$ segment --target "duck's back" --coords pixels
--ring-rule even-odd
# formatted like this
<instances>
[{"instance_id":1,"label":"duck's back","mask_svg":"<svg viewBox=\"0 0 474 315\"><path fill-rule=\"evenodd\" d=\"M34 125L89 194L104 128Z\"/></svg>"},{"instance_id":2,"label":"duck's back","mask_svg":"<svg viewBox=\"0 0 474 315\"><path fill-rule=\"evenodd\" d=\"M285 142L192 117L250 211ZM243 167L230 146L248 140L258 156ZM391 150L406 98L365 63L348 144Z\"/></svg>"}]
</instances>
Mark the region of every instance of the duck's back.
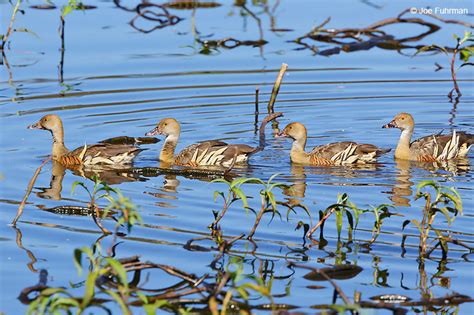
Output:
<instances>
[{"instance_id":1,"label":"duck's back","mask_svg":"<svg viewBox=\"0 0 474 315\"><path fill-rule=\"evenodd\" d=\"M103 143L101 143L88 146L88 145L74 149L62 157L60 162L66 165L75 165L79 164L88 165L119 165L130 164L136 155L144 150L131 145L118 145Z\"/></svg>"},{"instance_id":2,"label":"duck's back","mask_svg":"<svg viewBox=\"0 0 474 315\"><path fill-rule=\"evenodd\" d=\"M235 156L235 163L245 162L250 154L254 152L255 148L242 144L228 144L225 142L217 140L210 140L191 145L183 149L175 158L175 164L185 166L203 166L222 165L226 166L232 164Z\"/></svg>"},{"instance_id":3,"label":"duck's back","mask_svg":"<svg viewBox=\"0 0 474 315\"><path fill-rule=\"evenodd\" d=\"M359 144L355 142L347 141L342 142L336 142L314 147L310 154L310 160L312 164L319 165L334 165L347 164L360 163L375 162L377 157L384 153L390 151L390 149L381 149L374 145L370 144Z\"/></svg>"},{"instance_id":4,"label":"duck's back","mask_svg":"<svg viewBox=\"0 0 474 315\"><path fill-rule=\"evenodd\" d=\"M474 141L474 135L464 132L459 132L453 131L453 133L444 135L440 134L426 136L413 141L410 146L410 152L412 156L416 157L416 160L424 162L432 162L452 159L460 157L465 157Z\"/></svg>"}]
</instances>

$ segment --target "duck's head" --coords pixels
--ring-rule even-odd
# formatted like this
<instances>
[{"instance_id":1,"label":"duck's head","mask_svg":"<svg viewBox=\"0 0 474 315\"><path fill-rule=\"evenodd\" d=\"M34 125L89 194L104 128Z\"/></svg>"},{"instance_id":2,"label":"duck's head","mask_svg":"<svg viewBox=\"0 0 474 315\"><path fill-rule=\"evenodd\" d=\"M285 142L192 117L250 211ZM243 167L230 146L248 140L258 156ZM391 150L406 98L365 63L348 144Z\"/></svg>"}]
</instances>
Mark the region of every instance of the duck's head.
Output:
<instances>
[{"instance_id":1,"label":"duck's head","mask_svg":"<svg viewBox=\"0 0 474 315\"><path fill-rule=\"evenodd\" d=\"M50 114L43 116L37 123L30 125L26 128L31 129L35 129L48 130L52 132L58 131L63 128L62 127L62 122L59 116L53 114Z\"/></svg>"},{"instance_id":2,"label":"duck's head","mask_svg":"<svg viewBox=\"0 0 474 315\"><path fill-rule=\"evenodd\" d=\"M277 137L286 137L290 138L294 140L298 140L302 139L305 140L307 135L307 131L304 125L300 123L296 122L295 122L288 124L282 131L277 134Z\"/></svg>"},{"instance_id":3,"label":"duck's head","mask_svg":"<svg viewBox=\"0 0 474 315\"><path fill-rule=\"evenodd\" d=\"M180 126L176 119L172 118L165 118L161 120L160 121L155 128L145 134L147 136L162 135L167 136L171 135L175 136L179 136L180 130Z\"/></svg>"},{"instance_id":4,"label":"duck's head","mask_svg":"<svg viewBox=\"0 0 474 315\"><path fill-rule=\"evenodd\" d=\"M400 113L395 116L392 121L381 127L384 128L397 128L401 130L413 129L414 125L414 121L413 116L407 113Z\"/></svg>"}]
</instances>

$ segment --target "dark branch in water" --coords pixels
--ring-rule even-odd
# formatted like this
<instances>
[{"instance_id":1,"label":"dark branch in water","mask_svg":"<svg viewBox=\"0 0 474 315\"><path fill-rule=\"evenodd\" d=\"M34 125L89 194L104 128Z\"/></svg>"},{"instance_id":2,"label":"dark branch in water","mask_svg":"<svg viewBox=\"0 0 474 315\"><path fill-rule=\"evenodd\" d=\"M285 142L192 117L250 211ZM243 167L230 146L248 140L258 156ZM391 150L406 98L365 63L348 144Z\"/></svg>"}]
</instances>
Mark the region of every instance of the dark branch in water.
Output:
<instances>
[{"instance_id":1,"label":"dark branch in water","mask_svg":"<svg viewBox=\"0 0 474 315\"><path fill-rule=\"evenodd\" d=\"M264 149L265 145L265 127L267 124L269 122L279 117L283 116L283 113L281 112L278 112L270 114L263 119L260 126L259 135L259 145L256 150L256 152L262 151Z\"/></svg>"},{"instance_id":2,"label":"dark branch in water","mask_svg":"<svg viewBox=\"0 0 474 315\"><path fill-rule=\"evenodd\" d=\"M417 42L429 35L438 31L441 27L435 24L420 18L402 17L410 11L407 9L400 13L397 17L384 19L368 26L364 28L349 28L335 29L323 28L331 20L329 18L306 34L297 38L293 41L304 49L309 49L318 55L328 56L338 54L343 51L346 52L351 52L370 49L374 47L378 47L384 49L401 51L403 49L420 49L423 45L412 46L404 44L408 42ZM397 39L394 35L387 33L380 28L396 24L416 24L424 26L429 30L415 36ZM444 23L456 24L463 25L474 29L474 25L462 21L445 19L432 14L425 14ZM337 46L320 51L316 46L309 45L304 39L310 39L318 42L335 44ZM355 41L348 43L346 39L351 39ZM453 48L447 50L453 50Z\"/></svg>"},{"instance_id":3,"label":"dark branch in water","mask_svg":"<svg viewBox=\"0 0 474 315\"><path fill-rule=\"evenodd\" d=\"M148 167L142 168L136 168L131 170L131 174L137 174L145 176L149 176L154 177L162 175L178 175L187 177L192 178L201 178L205 177L210 178L220 178L229 174L227 174L225 169L211 169L183 167L177 168Z\"/></svg>"}]
</instances>

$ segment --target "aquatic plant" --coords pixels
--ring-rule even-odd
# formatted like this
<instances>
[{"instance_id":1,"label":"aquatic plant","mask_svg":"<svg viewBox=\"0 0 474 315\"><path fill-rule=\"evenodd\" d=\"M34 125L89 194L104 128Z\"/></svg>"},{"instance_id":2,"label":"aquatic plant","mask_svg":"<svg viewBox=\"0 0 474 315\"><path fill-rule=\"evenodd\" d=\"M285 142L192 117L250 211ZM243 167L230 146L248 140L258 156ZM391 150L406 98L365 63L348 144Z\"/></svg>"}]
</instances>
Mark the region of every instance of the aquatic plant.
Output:
<instances>
[{"instance_id":1,"label":"aquatic plant","mask_svg":"<svg viewBox=\"0 0 474 315\"><path fill-rule=\"evenodd\" d=\"M258 178L239 178L229 181L223 178L213 180L213 182L218 182L225 183L228 187L227 195L223 192L219 191L214 191L214 201L216 201L218 196L221 196L224 202L223 207L220 213L214 212L215 219L209 226L210 229L214 231L216 229L219 222L224 216L231 205L238 200L242 200L242 205L245 210L251 210L255 212L255 210L249 206L246 194L242 191L242 184L257 184L262 186L262 188L259 192L261 202L260 203L260 210L256 214L256 218L253 227L247 236L250 240L255 233L258 226L265 212L272 212L273 217L276 214L281 215L277 209L277 204L285 206L289 208L289 211L294 208L282 202L276 200L273 190L276 188L283 188L290 189L292 188L280 182L273 182L274 178L280 174L274 174L266 182ZM306 207L299 205L299 207L303 208L309 216L309 212Z\"/></svg>"},{"instance_id":2,"label":"aquatic plant","mask_svg":"<svg viewBox=\"0 0 474 315\"><path fill-rule=\"evenodd\" d=\"M349 201L349 196L345 193L339 195L336 203L329 206L324 210L319 210L319 222L307 232L306 237L311 238L315 231L320 227L320 237L323 238L325 221L335 212L336 220L335 222L337 231L338 239L339 240L342 232L344 215L347 219L348 229L347 227L348 233L347 237L350 242L353 239L355 230L356 229L361 215L366 213L373 214L374 218L374 225L372 231L372 236L367 245L369 245L375 242L381 231L381 229L384 219L388 218L395 214L390 212L389 209L393 207L387 204L383 204L367 209L358 208L353 202Z\"/></svg>"},{"instance_id":3,"label":"aquatic plant","mask_svg":"<svg viewBox=\"0 0 474 315\"><path fill-rule=\"evenodd\" d=\"M118 188L113 188L98 179L96 176L94 184L91 191L85 183L78 181L74 182L72 186L71 193L74 193L76 187L79 186L83 188L89 195L89 199L88 207L91 211L95 223L101 230L105 234L112 234L112 232L105 228L101 223L101 219L107 216L111 211L118 212L119 216L115 228L116 235L119 227L125 224L129 233L133 225L142 222L141 216L137 211L136 205L132 203L130 199L124 196ZM108 200L109 204L106 208L102 209L97 204L100 199Z\"/></svg>"},{"instance_id":4,"label":"aquatic plant","mask_svg":"<svg viewBox=\"0 0 474 315\"><path fill-rule=\"evenodd\" d=\"M454 91L456 92L458 97L462 96L462 94L457 83L456 76L457 70L465 66L474 64L469 62L470 57L474 54L474 46L462 46L468 42L474 42L474 38L473 33L465 30L463 38L458 37L455 33L453 36L457 43L454 49L449 50L445 47L440 46L435 44L422 47L416 50L415 56L416 55L422 52L436 50L443 52L450 60L450 67L451 75L454 86L451 90L448 95L449 98L452 99ZM455 61L458 54L460 59L464 63L457 69L455 69Z\"/></svg>"},{"instance_id":5,"label":"aquatic plant","mask_svg":"<svg viewBox=\"0 0 474 315\"><path fill-rule=\"evenodd\" d=\"M273 308L273 300L271 292L272 276L266 284L260 276L244 273L243 257L232 257L223 269L216 269L216 275L210 278L207 274L199 278L173 266L140 261L138 256L119 259L103 255L100 246L91 246L74 250L74 263L80 276L84 276L85 280L81 283L85 289L81 295L74 295L71 290L77 288L77 284L70 284L70 288L60 287L49 287L45 284L24 289L22 293L30 294L34 292L40 293L32 300L28 296L22 297L30 301L27 314L49 314L74 313L81 314L94 308L99 308L111 314L111 312L106 303L114 302L120 307L122 314L132 314L132 307L143 307L146 314L156 314L157 309L164 309L171 312L182 314L188 314L193 309L186 306L186 302L180 302L179 297L196 293L200 293L200 298L194 300L193 304L207 305L212 314L225 314L227 309L232 310L251 310L249 303L253 293L268 298L270 302L269 307ZM141 276L140 271L148 269L158 269L179 280L178 284L165 289L145 289L139 286ZM133 273L132 281L128 280L128 273ZM84 256L89 262L88 266L83 263ZM209 278L216 282L205 282Z\"/></svg>"},{"instance_id":6,"label":"aquatic plant","mask_svg":"<svg viewBox=\"0 0 474 315\"><path fill-rule=\"evenodd\" d=\"M74 262L80 276L82 275L84 269L88 270L84 285L84 292L82 296L76 297L67 289L62 287L48 287L40 291L39 295L33 300L29 306L27 314L61 314L63 311L70 314L75 309L77 314L83 313L86 309L97 308L110 312L103 303L111 301L115 301L120 307L122 314L132 314L130 307L129 302L134 292L131 288L127 276L127 271L125 266L126 260L118 260L112 257L103 256L99 245L92 248L86 247L74 250ZM146 297L138 292L136 295L142 302L146 314L155 314L157 309L166 304L166 302L161 300L154 301L149 303ZM89 263L88 267L83 266L83 256L87 256ZM114 286L107 286L113 281Z\"/></svg>"},{"instance_id":7,"label":"aquatic plant","mask_svg":"<svg viewBox=\"0 0 474 315\"><path fill-rule=\"evenodd\" d=\"M5 34L0 34L1 45L0 49L2 52L2 56L4 59L4 48L12 32L13 31L17 31L15 32L22 31L28 31L25 29L13 29L13 25L16 17L16 15L18 12L22 1L21 0L17 0L17 1L13 9L8 28L7 29Z\"/></svg>"},{"instance_id":8,"label":"aquatic plant","mask_svg":"<svg viewBox=\"0 0 474 315\"><path fill-rule=\"evenodd\" d=\"M410 223L414 225L419 231L419 255L420 259L427 257L437 248L441 247L443 258L446 258L448 253L448 243L453 243L471 249L472 248L454 239L449 235L443 233L441 229L434 227L435 219L439 213L443 214L449 226L458 214L462 215L462 201L460 196L454 188L442 186L434 181L428 180L418 183L415 200L422 198L426 201L423 210L423 216L421 222L417 219L407 220L403 221L403 230ZM431 236L438 242L431 246L427 243ZM403 235L402 246L403 248L407 236ZM432 188L435 192L434 196L427 188ZM436 235L429 235L432 231Z\"/></svg>"}]
</instances>

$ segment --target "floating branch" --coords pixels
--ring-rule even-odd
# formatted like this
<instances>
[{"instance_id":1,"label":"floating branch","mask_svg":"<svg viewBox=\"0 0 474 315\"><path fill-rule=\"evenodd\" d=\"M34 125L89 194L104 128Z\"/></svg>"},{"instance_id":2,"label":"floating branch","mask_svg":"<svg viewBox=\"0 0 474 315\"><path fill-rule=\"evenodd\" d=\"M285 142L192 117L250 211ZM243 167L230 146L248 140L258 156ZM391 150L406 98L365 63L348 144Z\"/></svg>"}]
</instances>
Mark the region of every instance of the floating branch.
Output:
<instances>
[{"instance_id":1,"label":"floating branch","mask_svg":"<svg viewBox=\"0 0 474 315\"><path fill-rule=\"evenodd\" d=\"M167 175L178 175L187 177L192 178L220 178L230 174L225 172L226 170L215 169L193 168L184 167L176 168L149 167L143 168L135 168L130 170L132 174L137 174L142 175L148 177L156 177L164 174Z\"/></svg>"},{"instance_id":2,"label":"floating branch","mask_svg":"<svg viewBox=\"0 0 474 315\"><path fill-rule=\"evenodd\" d=\"M220 47L224 48L231 49L241 46L254 46L252 47L262 46L268 43L268 42L262 39L258 40L240 40L230 37L229 37L219 40L203 40L197 39L198 42L207 47Z\"/></svg>"},{"instance_id":3,"label":"floating branch","mask_svg":"<svg viewBox=\"0 0 474 315\"><path fill-rule=\"evenodd\" d=\"M441 27L433 23L420 18L408 18L402 17L410 11L407 9L400 13L397 17L392 18L388 18L372 24L364 28L349 28L333 29L325 28L325 25L329 23L330 19L329 17L322 23L303 36L297 38L293 41L304 49L309 49L318 55L328 56L338 54L342 51L347 52L351 52L370 49L374 47L378 47L384 49L401 51L403 49L419 49L424 45L411 46L404 43L419 41L429 35L438 31ZM424 25L428 30L415 36L403 38L397 38L393 35L386 32L381 29L386 26L397 24L408 24ZM319 42L335 44L337 46L320 51L317 47L310 45L303 40L310 39ZM449 20L433 15L426 15L445 23L458 24L472 28L474 25L465 22L454 20ZM347 42L348 39L355 41L351 42ZM454 48L448 48L448 50L454 50Z\"/></svg>"},{"instance_id":4,"label":"floating branch","mask_svg":"<svg viewBox=\"0 0 474 315\"><path fill-rule=\"evenodd\" d=\"M186 1L181 0L179 1L174 1L163 4L163 6L168 8L182 10L202 9L203 8L214 8L219 7L222 5L220 3L209 1L211 2L197 1Z\"/></svg>"}]
</instances>

